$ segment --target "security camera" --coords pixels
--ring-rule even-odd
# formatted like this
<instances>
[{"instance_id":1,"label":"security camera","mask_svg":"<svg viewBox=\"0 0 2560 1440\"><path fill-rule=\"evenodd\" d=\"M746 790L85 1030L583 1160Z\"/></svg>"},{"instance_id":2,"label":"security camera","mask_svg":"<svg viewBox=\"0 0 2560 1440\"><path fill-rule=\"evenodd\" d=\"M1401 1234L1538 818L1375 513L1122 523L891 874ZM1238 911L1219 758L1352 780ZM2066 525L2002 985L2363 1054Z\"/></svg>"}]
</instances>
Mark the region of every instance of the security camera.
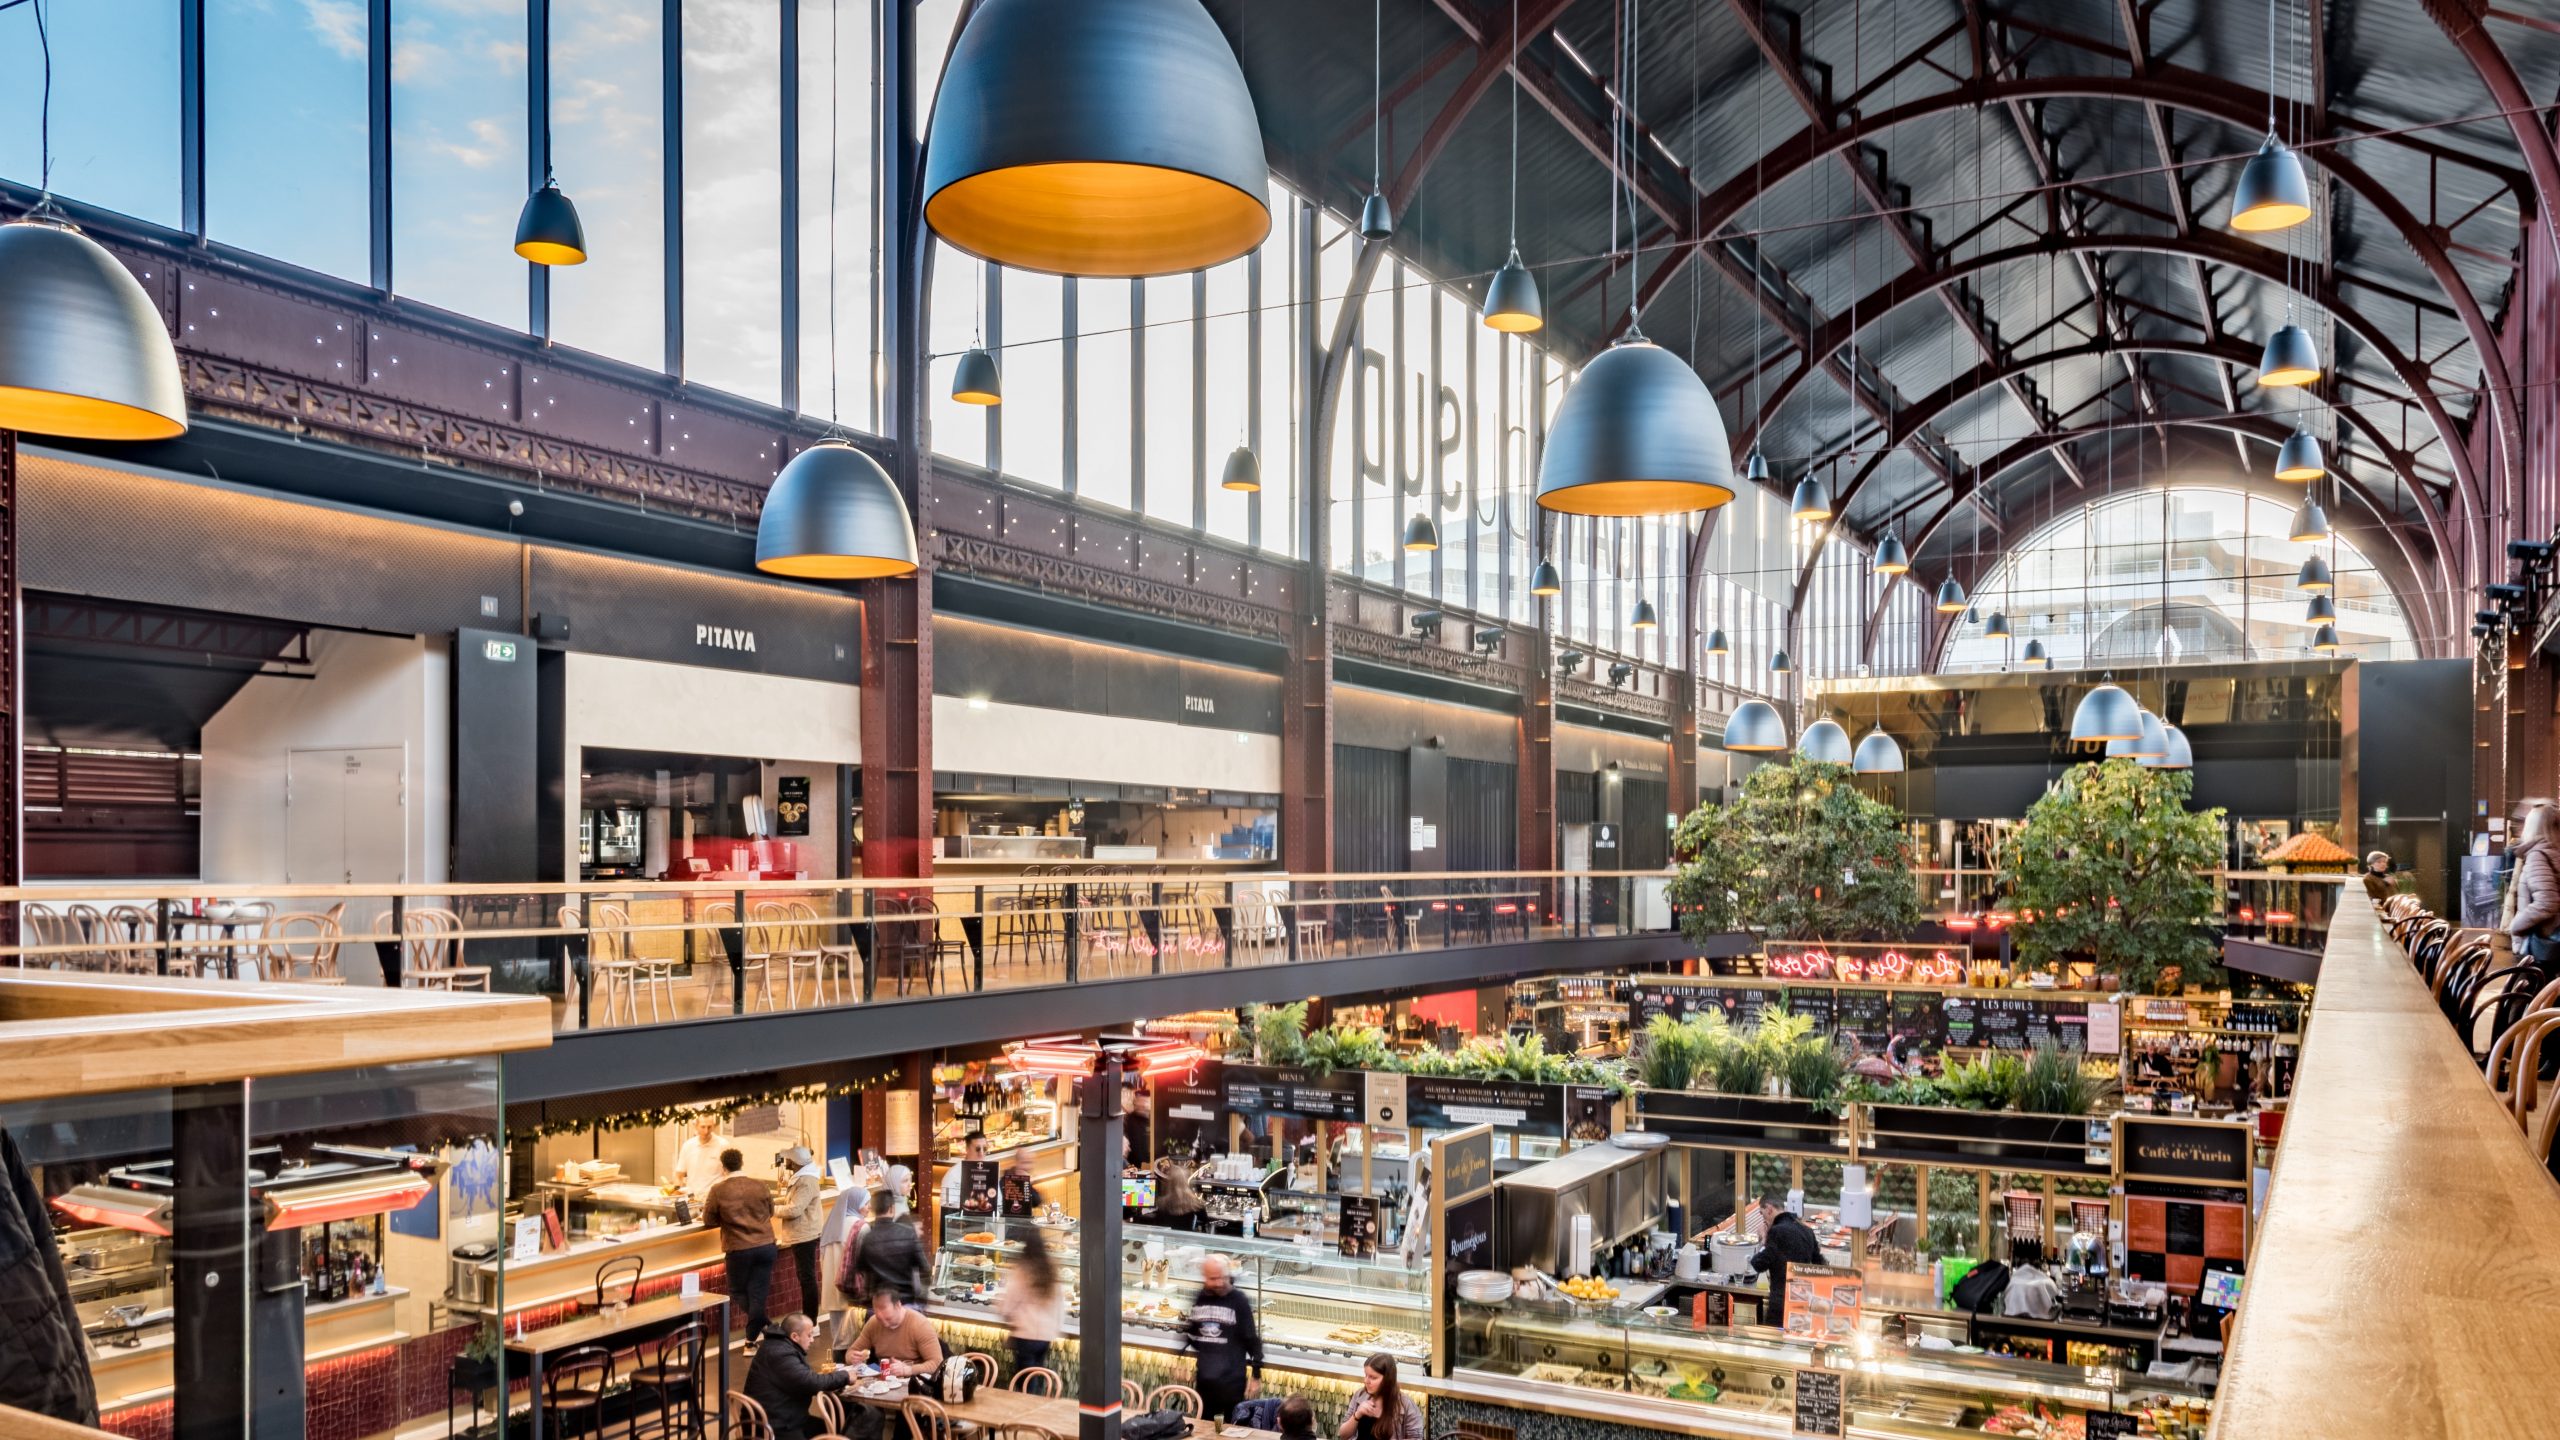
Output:
<instances>
[{"instance_id":1,"label":"security camera","mask_svg":"<svg viewBox=\"0 0 2560 1440\"><path fill-rule=\"evenodd\" d=\"M1624 688L1632 679L1635 668L1631 662L1620 661L1614 663L1609 667L1608 676L1609 682L1613 688Z\"/></svg>"},{"instance_id":2,"label":"security camera","mask_svg":"<svg viewBox=\"0 0 2560 1440\"><path fill-rule=\"evenodd\" d=\"M1504 633L1501 627L1480 627L1472 630L1471 641L1475 649L1489 655L1501 648Z\"/></svg>"},{"instance_id":3,"label":"security camera","mask_svg":"<svg viewBox=\"0 0 2560 1440\"><path fill-rule=\"evenodd\" d=\"M1438 638L1444 614L1436 609L1414 613L1408 620L1409 627L1419 636L1434 639Z\"/></svg>"}]
</instances>

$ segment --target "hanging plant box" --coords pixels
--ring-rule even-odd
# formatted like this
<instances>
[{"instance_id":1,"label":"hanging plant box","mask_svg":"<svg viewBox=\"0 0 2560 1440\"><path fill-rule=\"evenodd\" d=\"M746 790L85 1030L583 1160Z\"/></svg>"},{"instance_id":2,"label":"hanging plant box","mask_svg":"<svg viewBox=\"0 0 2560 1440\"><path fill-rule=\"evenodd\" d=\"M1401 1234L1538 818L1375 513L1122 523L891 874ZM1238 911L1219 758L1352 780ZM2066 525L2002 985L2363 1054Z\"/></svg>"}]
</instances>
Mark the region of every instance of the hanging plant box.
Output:
<instances>
[{"instance_id":1,"label":"hanging plant box","mask_svg":"<svg viewBox=\"0 0 2560 1440\"><path fill-rule=\"evenodd\" d=\"M1643 1129L1667 1134L1674 1143L1732 1149L1838 1157L1843 1153L1846 1130L1842 1115L1822 1110L1809 1100L1648 1089L1639 1093L1637 1112Z\"/></svg>"},{"instance_id":2,"label":"hanging plant box","mask_svg":"<svg viewBox=\"0 0 2560 1440\"><path fill-rule=\"evenodd\" d=\"M1862 1158L1921 1164L1953 1164L1989 1168L2011 1168L2049 1174L2098 1175L2110 1173L2111 1164L2090 1160L2089 1125L2094 1117L2029 1114L1915 1106L1875 1105L1866 1107L1859 1150Z\"/></svg>"}]
</instances>

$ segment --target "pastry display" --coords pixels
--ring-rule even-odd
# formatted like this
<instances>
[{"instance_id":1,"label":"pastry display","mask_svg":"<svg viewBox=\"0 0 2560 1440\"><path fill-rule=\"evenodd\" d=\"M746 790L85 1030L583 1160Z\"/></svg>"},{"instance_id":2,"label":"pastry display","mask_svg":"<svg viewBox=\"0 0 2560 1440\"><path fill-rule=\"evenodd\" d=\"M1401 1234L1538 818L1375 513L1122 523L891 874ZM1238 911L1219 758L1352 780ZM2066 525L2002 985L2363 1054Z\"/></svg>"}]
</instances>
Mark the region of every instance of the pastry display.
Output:
<instances>
[{"instance_id":1,"label":"pastry display","mask_svg":"<svg viewBox=\"0 0 2560 1440\"><path fill-rule=\"evenodd\" d=\"M966 1233L961 1236L962 1243L976 1245L993 1245L999 1242L996 1233L980 1231Z\"/></svg>"}]
</instances>

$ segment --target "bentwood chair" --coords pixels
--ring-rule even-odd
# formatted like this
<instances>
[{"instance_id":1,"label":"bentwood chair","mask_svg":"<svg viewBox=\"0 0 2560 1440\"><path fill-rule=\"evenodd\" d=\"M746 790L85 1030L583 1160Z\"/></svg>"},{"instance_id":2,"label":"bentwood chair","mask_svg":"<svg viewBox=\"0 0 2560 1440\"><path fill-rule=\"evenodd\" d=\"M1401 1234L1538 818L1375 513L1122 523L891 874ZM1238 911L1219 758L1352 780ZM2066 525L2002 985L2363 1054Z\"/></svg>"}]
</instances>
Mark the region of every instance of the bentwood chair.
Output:
<instances>
[{"instance_id":1,"label":"bentwood chair","mask_svg":"<svg viewBox=\"0 0 2560 1440\"><path fill-rule=\"evenodd\" d=\"M1138 1382L1125 1378L1122 1383L1124 1413L1144 1413L1146 1393Z\"/></svg>"},{"instance_id":2,"label":"bentwood chair","mask_svg":"<svg viewBox=\"0 0 2560 1440\"><path fill-rule=\"evenodd\" d=\"M731 1432L735 1440L774 1440L774 1432L768 1416L761 1404L739 1391L732 1390L727 1393Z\"/></svg>"},{"instance_id":3,"label":"bentwood chair","mask_svg":"<svg viewBox=\"0 0 2560 1440\"><path fill-rule=\"evenodd\" d=\"M704 1364L709 1342L707 1327L696 1321L668 1334L658 1342L650 1359L633 1369L630 1385L635 1401L640 1391L647 1389L656 1402L658 1435L681 1435L693 1440L705 1432L702 1400Z\"/></svg>"},{"instance_id":4,"label":"bentwood chair","mask_svg":"<svg viewBox=\"0 0 2560 1440\"><path fill-rule=\"evenodd\" d=\"M152 912L133 903L110 906L106 913L108 932L103 941L107 968L115 972L136 974L156 972L157 966L157 925Z\"/></svg>"},{"instance_id":5,"label":"bentwood chair","mask_svg":"<svg viewBox=\"0 0 2560 1440\"><path fill-rule=\"evenodd\" d=\"M960 1430L941 1403L927 1397L909 1396L901 1406L910 1440L957 1440Z\"/></svg>"},{"instance_id":6,"label":"bentwood chair","mask_svg":"<svg viewBox=\"0 0 2560 1440\"><path fill-rule=\"evenodd\" d=\"M965 1352L954 1357L955 1362L975 1370L980 1385L990 1388L996 1388L1000 1371L1000 1365L993 1355L983 1352Z\"/></svg>"},{"instance_id":7,"label":"bentwood chair","mask_svg":"<svg viewBox=\"0 0 2560 1440\"><path fill-rule=\"evenodd\" d=\"M407 908L400 923L404 950L404 978L410 988L487 991L490 987L488 967L463 964L465 942L460 919L452 910L432 907Z\"/></svg>"},{"instance_id":8,"label":"bentwood chair","mask_svg":"<svg viewBox=\"0 0 2560 1440\"><path fill-rule=\"evenodd\" d=\"M345 983L338 969L337 954L340 942L337 914L344 908L342 903L327 914L299 912L280 915L267 926L262 966L266 979L328 985Z\"/></svg>"},{"instance_id":9,"label":"bentwood chair","mask_svg":"<svg viewBox=\"0 0 2560 1440\"><path fill-rule=\"evenodd\" d=\"M1148 1395L1143 1407L1146 1411L1173 1410L1194 1418L1201 1418L1205 1413L1205 1405L1202 1398L1194 1388L1178 1384L1166 1384L1158 1387Z\"/></svg>"},{"instance_id":10,"label":"bentwood chair","mask_svg":"<svg viewBox=\"0 0 2560 1440\"><path fill-rule=\"evenodd\" d=\"M814 911L798 901L762 900L750 904L750 912L756 923L750 932L750 950L762 954L768 966L779 963L785 974L785 1008L799 1009L802 980L807 979L813 1004L835 1004L823 954L813 926Z\"/></svg>"},{"instance_id":11,"label":"bentwood chair","mask_svg":"<svg viewBox=\"0 0 2560 1440\"><path fill-rule=\"evenodd\" d=\"M840 1392L822 1391L814 1398L814 1410L827 1435L846 1435L847 1404Z\"/></svg>"},{"instance_id":12,"label":"bentwood chair","mask_svg":"<svg viewBox=\"0 0 2560 1440\"><path fill-rule=\"evenodd\" d=\"M569 1351L552 1361L546 1372L544 1394L535 1398L557 1434L568 1435L573 1425L583 1426L600 1438L604 1432L604 1399L614 1384L615 1368L612 1353L603 1346L584 1346Z\"/></svg>"},{"instance_id":13,"label":"bentwood chair","mask_svg":"<svg viewBox=\"0 0 2560 1440\"><path fill-rule=\"evenodd\" d=\"M701 966L706 976L706 1002L714 1013L727 1010L732 976L727 957L725 932L738 924L735 902L720 899L702 904L699 920L710 929L696 931L697 953L709 955L710 963ZM758 949L757 927L749 927L743 938L742 962L747 990L746 1009L778 1010L775 1000L766 955Z\"/></svg>"},{"instance_id":14,"label":"bentwood chair","mask_svg":"<svg viewBox=\"0 0 2560 1440\"><path fill-rule=\"evenodd\" d=\"M1057 1371L1044 1367L1028 1367L1016 1372L1011 1381L1010 1388L1017 1392L1040 1397L1052 1397L1061 1393L1063 1386L1062 1378Z\"/></svg>"}]
</instances>

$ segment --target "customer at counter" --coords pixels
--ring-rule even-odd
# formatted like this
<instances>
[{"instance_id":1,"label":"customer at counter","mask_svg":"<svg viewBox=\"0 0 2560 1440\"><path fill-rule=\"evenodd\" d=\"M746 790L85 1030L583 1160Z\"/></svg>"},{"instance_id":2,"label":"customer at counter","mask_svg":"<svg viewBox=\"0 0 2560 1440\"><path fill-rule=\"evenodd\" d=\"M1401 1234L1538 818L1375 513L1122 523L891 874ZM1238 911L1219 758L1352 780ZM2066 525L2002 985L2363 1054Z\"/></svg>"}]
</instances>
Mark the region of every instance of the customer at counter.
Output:
<instances>
[{"instance_id":1,"label":"customer at counter","mask_svg":"<svg viewBox=\"0 0 2560 1440\"><path fill-rule=\"evenodd\" d=\"M706 1112L695 1118L693 1131L679 1143L675 1161L676 1182L680 1190L698 1210L703 1205L708 1193L726 1174L721 1165L721 1156L733 1143L732 1138L720 1132L717 1115Z\"/></svg>"},{"instance_id":2,"label":"customer at counter","mask_svg":"<svg viewBox=\"0 0 2560 1440\"><path fill-rule=\"evenodd\" d=\"M1822 1265L1826 1261L1817 1236L1777 1195L1763 1196L1759 1209L1766 1223L1763 1247L1751 1257L1751 1270L1769 1275L1769 1295L1762 1303L1762 1322L1771 1326L1783 1323L1787 1291L1788 1269L1791 1263Z\"/></svg>"},{"instance_id":3,"label":"customer at counter","mask_svg":"<svg viewBox=\"0 0 2560 1440\"><path fill-rule=\"evenodd\" d=\"M739 1312L748 1336L747 1354L754 1355L765 1324L769 1287L777 1256L773 1224L774 1206L771 1188L766 1182L742 1175L743 1155L734 1146L719 1153L726 1177L711 1187L705 1201L705 1222L719 1229L728 1293L739 1300Z\"/></svg>"},{"instance_id":4,"label":"customer at counter","mask_svg":"<svg viewBox=\"0 0 2560 1440\"><path fill-rule=\"evenodd\" d=\"M911 1301L925 1294L926 1272L922 1246L912 1224L898 1215L895 1192L885 1187L873 1195L872 1220L861 1232L856 1259L867 1298L875 1300L886 1293Z\"/></svg>"},{"instance_id":5,"label":"customer at counter","mask_svg":"<svg viewBox=\"0 0 2560 1440\"><path fill-rule=\"evenodd\" d=\"M1052 1345L1062 1336L1068 1300L1055 1265L1038 1228L1025 1229L1022 1250L1006 1271L993 1307L1009 1328L1012 1357L1018 1370L1047 1366Z\"/></svg>"},{"instance_id":6,"label":"customer at counter","mask_svg":"<svg viewBox=\"0 0 2560 1440\"><path fill-rule=\"evenodd\" d=\"M806 1354L818 1328L807 1314L794 1312L768 1327L746 1377L743 1393L761 1407L769 1421L772 1440L808 1440L812 1432L810 1404L819 1393L844 1390L854 1376L849 1368L822 1375L812 1367Z\"/></svg>"},{"instance_id":7,"label":"customer at counter","mask_svg":"<svg viewBox=\"0 0 2560 1440\"><path fill-rule=\"evenodd\" d=\"M783 1193L773 1209L779 1249L790 1257L795 1269L800 1307L813 1312L821 1307L818 1254L826 1217L821 1198L822 1183L813 1152L805 1146L794 1146L778 1157L788 1172L783 1182Z\"/></svg>"},{"instance_id":8,"label":"customer at counter","mask_svg":"<svg viewBox=\"0 0 2560 1440\"><path fill-rule=\"evenodd\" d=\"M1202 1287L1195 1297L1183 1325L1186 1343L1196 1355L1195 1388L1203 1400L1204 1418L1224 1420L1239 1402L1258 1393L1265 1351L1249 1296L1233 1286L1226 1257L1211 1252L1201 1260Z\"/></svg>"}]
</instances>

